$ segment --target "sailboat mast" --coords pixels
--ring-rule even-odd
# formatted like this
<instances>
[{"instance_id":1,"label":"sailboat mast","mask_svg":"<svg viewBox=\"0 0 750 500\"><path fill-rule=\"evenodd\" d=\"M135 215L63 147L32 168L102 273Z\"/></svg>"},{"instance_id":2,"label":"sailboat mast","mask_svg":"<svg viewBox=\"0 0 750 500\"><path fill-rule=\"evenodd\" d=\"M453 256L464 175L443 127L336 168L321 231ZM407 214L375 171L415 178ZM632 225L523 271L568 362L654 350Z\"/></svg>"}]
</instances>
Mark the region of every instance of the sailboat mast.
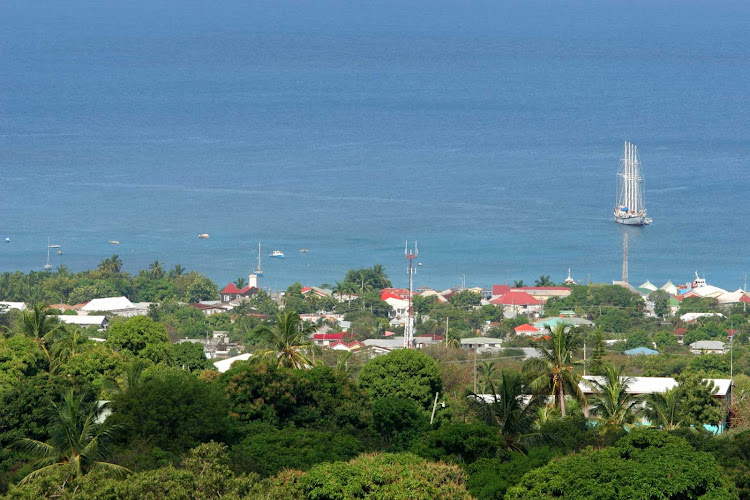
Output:
<instances>
[{"instance_id":1,"label":"sailboat mast","mask_svg":"<svg viewBox=\"0 0 750 500\"><path fill-rule=\"evenodd\" d=\"M633 179L634 181L633 156L633 146L630 142L628 150L629 151L628 158L629 178L628 176L629 186L629 197L628 204L629 210L633 211L635 210L634 203L634 186Z\"/></svg>"},{"instance_id":2,"label":"sailboat mast","mask_svg":"<svg viewBox=\"0 0 750 500\"><path fill-rule=\"evenodd\" d=\"M637 197L636 202L638 211L644 210L643 189L643 177L641 169L641 165L639 160L637 150L637 146L635 149L634 159L636 175L637 191Z\"/></svg>"},{"instance_id":3,"label":"sailboat mast","mask_svg":"<svg viewBox=\"0 0 750 500\"><path fill-rule=\"evenodd\" d=\"M630 161L631 175L630 179L631 185L631 196L630 207L633 211L637 213L638 209L637 202L637 168L635 158L636 146L631 143L630 146L630 154L631 152Z\"/></svg>"},{"instance_id":4,"label":"sailboat mast","mask_svg":"<svg viewBox=\"0 0 750 500\"><path fill-rule=\"evenodd\" d=\"M629 148L629 144L626 140L625 144L624 163L624 178L623 180L625 188L625 201L624 205L630 210L631 209L630 200L630 165L629 156L630 152Z\"/></svg>"}]
</instances>

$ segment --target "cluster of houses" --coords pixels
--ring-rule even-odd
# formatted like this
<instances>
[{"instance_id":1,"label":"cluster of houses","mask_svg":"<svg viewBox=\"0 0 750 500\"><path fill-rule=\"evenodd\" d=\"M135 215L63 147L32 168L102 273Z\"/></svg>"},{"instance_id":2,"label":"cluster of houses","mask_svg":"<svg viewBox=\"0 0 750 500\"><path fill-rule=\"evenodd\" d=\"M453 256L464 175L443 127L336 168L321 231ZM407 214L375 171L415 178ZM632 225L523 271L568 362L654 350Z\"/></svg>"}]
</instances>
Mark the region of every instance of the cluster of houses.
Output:
<instances>
[{"instance_id":1,"label":"cluster of houses","mask_svg":"<svg viewBox=\"0 0 750 500\"><path fill-rule=\"evenodd\" d=\"M669 296L669 306L671 315L676 315L684 298L694 297L715 299L719 305L728 306L750 303L750 293L740 289L730 291L708 284L704 278L700 278L696 272L694 280L690 283L676 285L670 280L659 288L648 280L636 287L624 282L616 281L612 283L628 288L631 291L640 295L646 300L647 304L653 308L653 304L649 304L649 296L658 290L666 292ZM681 319L688 322L692 319L682 315Z\"/></svg>"},{"instance_id":2,"label":"cluster of houses","mask_svg":"<svg viewBox=\"0 0 750 500\"><path fill-rule=\"evenodd\" d=\"M350 332L351 325L340 314L326 313L302 314L300 319L319 325L312 339L318 346L341 351L352 351L367 348L371 356L383 354L406 346L403 336L396 336L392 331L408 322L410 304L418 297L426 298L433 297L440 303L448 303L456 293L467 290L480 295L480 305L502 306L504 318L511 318L520 315L538 319L515 327L516 335L537 338L560 323L576 326L593 326L592 322L584 318L578 318L573 311L561 311L560 317L542 318L546 302L552 298L563 298L572 294L569 286L534 286L512 287L508 285L494 285L490 288L451 288L440 291L427 287L420 288L411 294L406 288L386 288L381 290L381 299L390 306L389 319L391 331L385 331L381 337L359 341ZM129 317L148 314L150 303L133 303L125 297L97 298L78 305L56 304L50 306L64 312L71 309L76 315L64 314L59 316L60 321L85 328L93 326L104 331L108 326L108 317L113 315ZM750 295L741 290L730 292L708 284L696 275L696 279L691 284L675 285L669 281L659 288L647 281L636 288L624 282L614 282L642 296L648 302L649 295L659 289L670 294L669 304L672 314L676 313L682 300L688 297L704 297L715 298L719 304L731 305L750 302ZM239 288L231 282L221 290L218 300L189 304L208 316L229 311L252 298L259 291L257 275L249 274L247 285ZM225 332L215 332L206 339L184 339L180 341L202 343L207 357L216 358L233 354L242 347L229 342ZM477 330L477 336L460 340L461 347L479 352L497 351L503 348L500 340L485 335L493 325L489 323L484 330ZM312 294L344 302L356 299L356 295L340 295L327 288L308 286L301 288L302 295ZM694 354L712 353L721 354L726 352L725 343L718 341L699 341L689 345ZM441 335L422 335L414 338L411 347L421 348L446 341ZM644 346L625 352L630 355L659 354L656 350ZM719 313L692 313L681 316L681 320L688 323L706 315L722 315ZM25 303L0 302L0 312L4 309L26 309ZM536 350L529 348L523 353L527 357L534 356ZM686 330L678 329L674 332L680 341ZM275 300L282 304L283 296L274 296ZM565 284L574 283L569 277Z\"/></svg>"}]
</instances>

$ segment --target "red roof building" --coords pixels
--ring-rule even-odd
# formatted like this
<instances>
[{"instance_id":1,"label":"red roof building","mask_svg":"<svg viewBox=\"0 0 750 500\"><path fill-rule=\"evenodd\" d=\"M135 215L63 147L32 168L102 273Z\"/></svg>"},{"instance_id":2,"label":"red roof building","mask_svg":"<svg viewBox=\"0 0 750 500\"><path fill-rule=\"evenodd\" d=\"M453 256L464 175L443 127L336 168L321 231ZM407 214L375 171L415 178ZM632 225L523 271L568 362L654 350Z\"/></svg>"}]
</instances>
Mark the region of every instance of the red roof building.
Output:
<instances>
[{"instance_id":1,"label":"red roof building","mask_svg":"<svg viewBox=\"0 0 750 500\"><path fill-rule=\"evenodd\" d=\"M401 300L409 300L409 290L404 288L385 288L381 290L381 299L383 294L392 294Z\"/></svg>"},{"instance_id":2,"label":"red roof building","mask_svg":"<svg viewBox=\"0 0 750 500\"><path fill-rule=\"evenodd\" d=\"M513 329L517 335L525 335L529 336L538 334L539 330L534 326L527 323L527 324L520 325Z\"/></svg>"},{"instance_id":3,"label":"red roof building","mask_svg":"<svg viewBox=\"0 0 750 500\"><path fill-rule=\"evenodd\" d=\"M239 294L240 290L238 289L234 283L230 283L220 292L223 294Z\"/></svg>"},{"instance_id":4,"label":"red roof building","mask_svg":"<svg viewBox=\"0 0 750 500\"><path fill-rule=\"evenodd\" d=\"M242 295L241 291L236 287L234 283L230 283L220 291L220 300L223 302L229 302L236 299Z\"/></svg>"},{"instance_id":5,"label":"red roof building","mask_svg":"<svg viewBox=\"0 0 750 500\"><path fill-rule=\"evenodd\" d=\"M354 334L350 332L340 332L336 333L317 333L313 335L313 341L318 345L325 346L329 346L335 342L343 342L354 339Z\"/></svg>"},{"instance_id":6,"label":"red roof building","mask_svg":"<svg viewBox=\"0 0 750 500\"><path fill-rule=\"evenodd\" d=\"M493 285L492 288L492 295L495 296L503 295L504 294L510 292L511 288L509 285Z\"/></svg>"},{"instance_id":7,"label":"red roof building","mask_svg":"<svg viewBox=\"0 0 750 500\"><path fill-rule=\"evenodd\" d=\"M543 303L544 302L523 291L510 291L491 301L491 304L500 305L517 314L537 313L542 311Z\"/></svg>"},{"instance_id":8,"label":"red roof building","mask_svg":"<svg viewBox=\"0 0 750 500\"><path fill-rule=\"evenodd\" d=\"M403 300L408 300L408 293L406 298L403 298L399 295L391 292L387 292L383 291L382 293L381 291L381 300L385 301L386 300L390 298L390 299Z\"/></svg>"},{"instance_id":9,"label":"red roof building","mask_svg":"<svg viewBox=\"0 0 750 500\"><path fill-rule=\"evenodd\" d=\"M511 291L491 301L493 304L514 306L517 305L540 305L542 302L526 292L515 292Z\"/></svg>"},{"instance_id":10,"label":"red roof building","mask_svg":"<svg viewBox=\"0 0 750 500\"><path fill-rule=\"evenodd\" d=\"M336 341L331 343L328 347L335 350L344 350L349 351L363 347L364 345L363 343L355 340L350 342Z\"/></svg>"}]
</instances>

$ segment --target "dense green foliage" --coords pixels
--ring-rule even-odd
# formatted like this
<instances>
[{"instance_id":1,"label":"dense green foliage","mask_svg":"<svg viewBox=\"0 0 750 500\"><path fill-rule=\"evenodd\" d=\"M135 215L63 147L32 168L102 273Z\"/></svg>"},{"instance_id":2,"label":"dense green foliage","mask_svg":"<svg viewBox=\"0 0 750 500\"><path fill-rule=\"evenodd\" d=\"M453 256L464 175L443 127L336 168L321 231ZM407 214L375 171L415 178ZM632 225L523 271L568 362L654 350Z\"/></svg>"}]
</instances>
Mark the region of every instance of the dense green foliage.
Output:
<instances>
[{"instance_id":1,"label":"dense green foliage","mask_svg":"<svg viewBox=\"0 0 750 500\"><path fill-rule=\"evenodd\" d=\"M722 477L722 472L715 459L708 453L696 451L683 439L653 430L636 430L613 446L602 450L592 450L568 456L527 473L517 485L509 488L507 498L511 500L516 499L588 498L593 499L635 498L672 499L696 498L727 499L738 498L733 489Z\"/></svg>"},{"instance_id":2,"label":"dense green foliage","mask_svg":"<svg viewBox=\"0 0 750 500\"><path fill-rule=\"evenodd\" d=\"M415 350L402 349L394 351L384 356L377 357L364 366L360 374L360 385L371 394L373 398L392 397L410 399L418 404L426 410L430 408L436 392L442 391L442 378L439 366L434 360L427 355Z\"/></svg>"},{"instance_id":3,"label":"dense green foliage","mask_svg":"<svg viewBox=\"0 0 750 500\"><path fill-rule=\"evenodd\" d=\"M480 295L464 289L439 300L436 295L415 298L417 332L448 336L445 342L420 350L397 350L374 358L368 348L343 353L313 347L308 335L323 324L338 332L336 322L301 323L299 312L328 311L345 315L357 339L381 337L389 325L389 307L380 298L380 288L391 285L381 266L350 271L328 297L302 291L301 283L291 285L282 299L261 291L228 312L207 316L184 302L188 294L217 289L179 267L168 271L157 261L133 278L122 271L121 259L113 255L92 272L0 275L0 286L22 297L51 298L66 282L67 292L54 300L123 293L134 300L154 300L147 317L112 318L109 331L95 332L64 325L39 302L27 311L0 314L4 334L0 339L0 491L12 498L469 498L726 498L750 498L750 456L750 379L737 373L750 373L750 328L741 308L723 309L724 317L703 318L688 325L675 318L644 317L644 300L623 288L606 285L574 286L570 298L549 300L545 315L569 309L596 322L597 328L573 328L562 322L543 338L516 337L513 328L535 319L523 316L504 320L502 307L484 304ZM687 328L686 338L726 339L726 330L736 330L731 363L737 382L731 409L723 407L704 377L729 377L729 355L691 355L672 332L677 327ZM253 355L220 375L197 342L174 343L179 338L204 339L217 329L228 333L228 341L241 341ZM627 394L629 375L676 376L677 388L641 399ZM484 354L459 349L459 338L483 334L503 338L505 350ZM580 392L584 340L587 344L587 373L601 375L585 400ZM734 429L719 437L701 430L704 424L716 426L728 413ZM656 345L662 355L627 357L620 354L624 348ZM686 308L718 310L719 305L688 300ZM538 347L542 357L525 361L522 347ZM648 431L630 425L644 417L654 427ZM623 340L611 347L604 339Z\"/></svg>"}]
</instances>

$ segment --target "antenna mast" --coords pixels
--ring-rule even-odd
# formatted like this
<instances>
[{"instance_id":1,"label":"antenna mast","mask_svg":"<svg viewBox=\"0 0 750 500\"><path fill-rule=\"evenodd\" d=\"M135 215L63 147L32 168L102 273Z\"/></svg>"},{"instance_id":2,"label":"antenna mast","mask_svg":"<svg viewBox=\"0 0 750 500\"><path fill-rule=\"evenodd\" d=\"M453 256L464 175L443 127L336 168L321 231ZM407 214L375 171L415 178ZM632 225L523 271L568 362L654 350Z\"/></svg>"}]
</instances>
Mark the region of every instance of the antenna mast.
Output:
<instances>
[{"instance_id":1,"label":"antenna mast","mask_svg":"<svg viewBox=\"0 0 750 500\"><path fill-rule=\"evenodd\" d=\"M413 251L408 249L408 239L405 246L405 257L408 261L409 266L408 269L409 281L408 314L404 332L404 348L411 348L414 335L413 313L412 302L413 276L416 272L416 269L413 264L418 255L417 241L415 239Z\"/></svg>"}]
</instances>

